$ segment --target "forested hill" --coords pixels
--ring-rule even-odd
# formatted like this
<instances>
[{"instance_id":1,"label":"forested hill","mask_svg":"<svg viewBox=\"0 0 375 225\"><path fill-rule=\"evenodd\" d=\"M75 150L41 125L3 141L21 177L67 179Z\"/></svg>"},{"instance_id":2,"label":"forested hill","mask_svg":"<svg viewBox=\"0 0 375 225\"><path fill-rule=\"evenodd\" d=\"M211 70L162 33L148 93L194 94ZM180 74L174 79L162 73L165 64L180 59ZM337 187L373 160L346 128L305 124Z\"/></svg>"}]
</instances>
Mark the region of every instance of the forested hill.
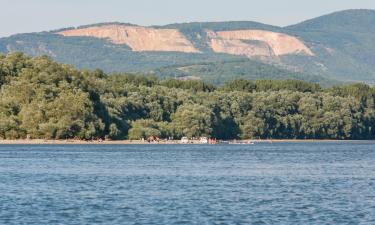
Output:
<instances>
[{"instance_id":1,"label":"forested hill","mask_svg":"<svg viewBox=\"0 0 375 225\"><path fill-rule=\"evenodd\" d=\"M335 80L346 82L365 82L369 84L375 84L375 26L373 22L375 17L375 10L348 10L334 13L313 19L288 27L278 27L250 21L218 22L201 22L144 27L126 23L104 23L37 33L19 34L8 37L0 38L0 52L6 53L19 51L34 56L47 55L59 62L72 64L80 68L101 69L108 73L117 72L138 72L166 77L167 76L188 79L192 76L219 84L235 78L254 79L284 79L297 78L306 81L316 81L322 84L334 83Z\"/></svg>"},{"instance_id":2,"label":"forested hill","mask_svg":"<svg viewBox=\"0 0 375 225\"><path fill-rule=\"evenodd\" d=\"M375 139L375 88L364 84L354 84L326 89L322 89L319 85L295 80L282 81L262 80L234 80L220 87L201 81L185 81L170 79L163 80L150 76L146 77L128 74L114 74L110 76L99 70L89 71L76 69L70 65L59 64L46 57L31 58L19 53L0 56L0 139L34 138L59 139L73 138L78 139L90 139L108 136L113 139L139 139L153 135L162 138L172 137L179 138L183 136L194 137L206 136L224 139L243 138L283 138L352 139Z\"/></svg>"}]
</instances>

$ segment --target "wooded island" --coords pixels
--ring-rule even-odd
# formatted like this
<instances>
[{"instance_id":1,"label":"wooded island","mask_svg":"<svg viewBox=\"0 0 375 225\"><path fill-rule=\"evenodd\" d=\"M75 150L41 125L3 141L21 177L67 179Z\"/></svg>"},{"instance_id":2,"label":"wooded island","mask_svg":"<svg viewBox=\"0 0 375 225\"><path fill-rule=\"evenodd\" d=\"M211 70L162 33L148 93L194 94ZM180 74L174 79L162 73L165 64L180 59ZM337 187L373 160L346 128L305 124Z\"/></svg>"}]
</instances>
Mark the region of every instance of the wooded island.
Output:
<instances>
[{"instance_id":1,"label":"wooded island","mask_svg":"<svg viewBox=\"0 0 375 225\"><path fill-rule=\"evenodd\" d=\"M240 79L231 81L222 86L215 86L199 80L158 79L157 77L128 74L107 74L100 70L79 70L70 65L56 63L47 57L28 57L18 52L0 56L0 139L73 139L88 140L107 137L114 140L132 139L136 140L153 136L160 138L202 137L202 136L220 139L248 139L252 138L301 139L375 139L375 88L361 83L322 88L317 84L294 80L259 80L255 81Z\"/></svg>"}]
</instances>

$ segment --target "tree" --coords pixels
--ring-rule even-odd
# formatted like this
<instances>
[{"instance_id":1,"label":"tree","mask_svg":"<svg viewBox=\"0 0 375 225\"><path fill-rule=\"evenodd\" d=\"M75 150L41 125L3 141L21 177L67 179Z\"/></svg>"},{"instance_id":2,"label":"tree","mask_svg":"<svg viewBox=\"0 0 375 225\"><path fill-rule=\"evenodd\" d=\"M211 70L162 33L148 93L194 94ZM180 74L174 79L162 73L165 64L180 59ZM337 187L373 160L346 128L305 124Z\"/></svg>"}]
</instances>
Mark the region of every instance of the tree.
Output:
<instances>
[{"instance_id":1,"label":"tree","mask_svg":"<svg viewBox=\"0 0 375 225\"><path fill-rule=\"evenodd\" d=\"M32 138L63 139L67 138L86 139L109 137L113 139L123 139L127 137L133 139L146 138L150 136L179 138L183 136L194 137L207 136L225 139L240 138L310 138L351 139L375 139L375 88L364 84L353 84L325 89L316 84L293 80L282 81L272 80L262 80L252 81L241 79L229 82L220 88L201 81L161 80L153 77L131 74L121 74L109 75L100 70L77 70L73 66L56 63L46 56L32 58L19 53L14 53L4 56L0 55L0 139ZM209 70L215 69L209 66Z\"/></svg>"},{"instance_id":2,"label":"tree","mask_svg":"<svg viewBox=\"0 0 375 225\"><path fill-rule=\"evenodd\" d=\"M172 121L178 132L181 136L186 136L190 138L195 137L207 136L211 136L216 120L215 116L211 108L201 105L188 103L181 106L177 109L176 113L172 116L173 120Z\"/></svg>"},{"instance_id":3,"label":"tree","mask_svg":"<svg viewBox=\"0 0 375 225\"><path fill-rule=\"evenodd\" d=\"M160 138L162 133L161 132L159 129L158 125L155 121L151 120L146 120L142 119L140 120L134 121L131 126L133 127L129 130L129 134L128 138L132 140L135 140L146 139L151 136L159 137Z\"/></svg>"}]
</instances>

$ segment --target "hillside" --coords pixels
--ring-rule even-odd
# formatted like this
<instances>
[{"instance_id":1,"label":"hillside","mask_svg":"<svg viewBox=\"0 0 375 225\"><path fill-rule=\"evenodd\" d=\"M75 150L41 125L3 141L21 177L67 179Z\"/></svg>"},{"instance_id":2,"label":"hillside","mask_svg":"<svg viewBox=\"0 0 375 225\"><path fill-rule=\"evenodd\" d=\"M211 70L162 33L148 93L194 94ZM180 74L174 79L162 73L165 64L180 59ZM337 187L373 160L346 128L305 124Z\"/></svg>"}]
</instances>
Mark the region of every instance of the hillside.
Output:
<instances>
[{"instance_id":1,"label":"hillside","mask_svg":"<svg viewBox=\"0 0 375 225\"><path fill-rule=\"evenodd\" d=\"M100 68L107 72L138 72L162 76L185 77L193 76L205 79L215 79L213 83L219 83L237 77L242 77L254 79L286 79L297 76L301 80L312 81L317 80L321 83L326 84L327 80L352 81L363 81L371 84L375 82L375 47L373 43L375 39L375 26L372 22L375 18L375 10L348 10L327 15L313 19L289 27L279 27L253 22L240 21L236 22L188 23L146 27L123 23L106 23L82 26L77 28L68 28L47 32L14 35L10 37L0 38L0 52L6 53L20 51L30 55L48 55L60 62L73 64L80 68ZM189 66L181 72L180 67Z\"/></svg>"},{"instance_id":2,"label":"hillside","mask_svg":"<svg viewBox=\"0 0 375 225\"><path fill-rule=\"evenodd\" d=\"M374 68L375 64L375 47L374 43L375 37L375 12L374 10L348 10L334 13L310 20L291 26L284 28L291 33L299 36L307 42L312 43L313 49L318 55L319 61L330 71L334 78L338 78L344 80L359 80L373 83L375 78L375 72Z\"/></svg>"},{"instance_id":3,"label":"hillside","mask_svg":"<svg viewBox=\"0 0 375 225\"><path fill-rule=\"evenodd\" d=\"M171 66L160 68L149 72L148 74L155 75L162 78L172 77L184 80L187 79L194 79L198 78L216 85L220 85L234 79L242 79L259 80L264 79L281 80L292 79L303 80L309 82L319 83L324 87L331 86L339 83L340 82L317 75L309 75L302 73L294 72L264 63L246 59L238 59L236 60L231 60L218 62L214 62L190 64Z\"/></svg>"}]
</instances>

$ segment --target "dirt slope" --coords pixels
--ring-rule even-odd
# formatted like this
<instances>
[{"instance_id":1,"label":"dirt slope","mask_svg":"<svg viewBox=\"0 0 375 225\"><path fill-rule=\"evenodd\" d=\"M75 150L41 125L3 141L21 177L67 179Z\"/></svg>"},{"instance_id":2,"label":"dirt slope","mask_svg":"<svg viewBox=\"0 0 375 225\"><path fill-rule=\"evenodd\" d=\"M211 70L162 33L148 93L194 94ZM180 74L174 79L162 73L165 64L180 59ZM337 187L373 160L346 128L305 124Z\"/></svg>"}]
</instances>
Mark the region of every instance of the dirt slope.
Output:
<instances>
[{"instance_id":1,"label":"dirt slope","mask_svg":"<svg viewBox=\"0 0 375 225\"><path fill-rule=\"evenodd\" d=\"M116 44L126 44L134 51L142 52L143 51L159 51L196 53L200 52L178 29L159 29L146 27L112 24L113 25L94 26L85 28L66 30L57 33L64 36L86 36L107 39ZM218 31L220 32L207 31L208 43L215 53L226 53L234 55L244 55L249 57L256 56L278 56L290 54L297 54L314 55L312 51L298 38L286 34L260 30L238 30L234 31Z\"/></svg>"},{"instance_id":2,"label":"dirt slope","mask_svg":"<svg viewBox=\"0 0 375 225\"><path fill-rule=\"evenodd\" d=\"M156 29L137 26L115 25L107 25L105 26L97 26L79 29L66 30L57 33L64 36L86 36L107 39L111 40L114 44L126 44L134 51L171 51L193 53L199 52L190 41L185 38L177 29Z\"/></svg>"},{"instance_id":3,"label":"dirt slope","mask_svg":"<svg viewBox=\"0 0 375 225\"><path fill-rule=\"evenodd\" d=\"M249 56L278 56L290 54L297 54L314 55L312 51L301 41L297 38L286 34L267 31L259 30L238 30L236 31L223 31L219 32L207 31L208 35L210 38L210 46L215 52Z\"/></svg>"}]
</instances>

